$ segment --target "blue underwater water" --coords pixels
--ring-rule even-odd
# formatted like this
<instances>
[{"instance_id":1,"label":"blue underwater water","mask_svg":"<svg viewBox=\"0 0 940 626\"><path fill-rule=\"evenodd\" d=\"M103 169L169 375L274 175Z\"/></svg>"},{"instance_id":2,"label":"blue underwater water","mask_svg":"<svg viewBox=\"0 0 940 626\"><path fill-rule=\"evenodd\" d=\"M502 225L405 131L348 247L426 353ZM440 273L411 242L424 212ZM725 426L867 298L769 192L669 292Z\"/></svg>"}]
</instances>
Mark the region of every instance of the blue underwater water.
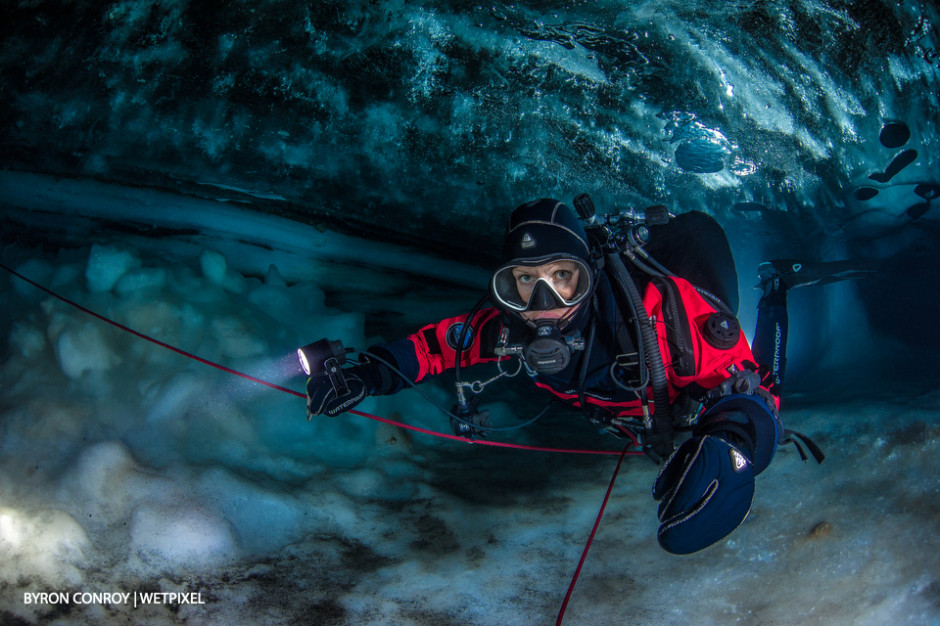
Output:
<instances>
[{"instance_id":1,"label":"blue underwater water","mask_svg":"<svg viewBox=\"0 0 940 626\"><path fill-rule=\"evenodd\" d=\"M736 263L741 325L751 337L756 315L758 262L774 258L816 263L846 260L867 270L865 277L792 290L784 422L816 439L828 454L823 466L801 462L794 448L785 447L759 480L751 516L727 541L687 558L670 557L656 545L655 464L628 458L567 611L569 623L936 623L940 616L937 486L940 241L940 15L932 2L742 1L592 2L226 2L118 0L110 3L8 2L0 10L0 263L50 291L0 271L0 616L4 623L116 623L529 624L555 621L614 467L611 456L518 451L453 442L357 415L306 422L294 348L325 336L361 348L469 310L486 289L510 210L527 199L591 194L601 213L664 204L673 215L702 210L723 225ZM491 438L531 446L616 451L621 442L597 433L578 416L554 410L534 425ZM516 426L538 413L546 400L520 379L493 384L482 397L494 423ZM363 402L366 413L438 432L450 432L447 419L415 391ZM260 385L131 334L127 330L283 388ZM433 402L453 404L452 378L424 385ZM197 594L197 601L131 602L145 593ZM61 298L123 325L118 329Z\"/></svg>"}]
</instances>

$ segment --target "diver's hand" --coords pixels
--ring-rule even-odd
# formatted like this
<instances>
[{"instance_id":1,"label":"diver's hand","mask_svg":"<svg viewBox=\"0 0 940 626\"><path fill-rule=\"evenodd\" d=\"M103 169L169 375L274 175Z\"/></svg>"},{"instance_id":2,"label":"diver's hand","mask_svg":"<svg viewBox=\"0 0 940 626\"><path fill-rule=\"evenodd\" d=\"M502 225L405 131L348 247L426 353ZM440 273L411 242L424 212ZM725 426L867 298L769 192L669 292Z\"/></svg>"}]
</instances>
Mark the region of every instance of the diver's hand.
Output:
<instances>
[{"instance_id":1,"label":"diver's hand","mask_svg":"<svg viewBox=\"0 0 940 626\"><path fill-rule=\"evenodd\" d=\"M480 411L476 411L461 416L461 421L452 416L450 422L453 433L457 436L467 438L472 440L477 436L485 438L488 434L489 418L490 414L489 410ZM454 406L452 412L456 414L458 407Z\"/></svg>"},{"instance_id":2,"label":"diver's hand","mask_svg":"<svg viewBox=\"0 0 940 626\"><path fill-rule=\"evenodd\" d=\"M314 416L325 415L333 417L352 409L362 401L368 394L365 384L354 368L343 371L347 389L342 393L338 393L331 379L325 375L313 375L308 378L306 387L307 395L307 414L308 420Z\"/></svg>"},{"instance_id":3,"label":"diver's hand","mask_svg":"<svg viewBox=\"0 0 940 626\"><path fill-rule=\"evenodd\" d=\"M661 502L657 513L661 524L658 535L660 546L674 554L690 554L711 545L729 534L743 522L749 512L754 493L754 474L751 461L745 453L718 436L707 435L692 438L683 443L664 465L653 486L653 497Z\"/></svg>"},{"instance_id":4,"label":"diver's hand","mask_svg":"<svg viewBox=\"0 0 940 626\"><path fill-rule=\"evenodd\" d=\"M473 396L467 405L462 408L460 405L454 405L451 409L451 413L450 422L453 433L457 436L467 438L473 440L475 436L486 437L488 434L489 418L490 414L489 410L480 411L478 407L479 401L479 396Z\"/></svg>"}]
</instances>

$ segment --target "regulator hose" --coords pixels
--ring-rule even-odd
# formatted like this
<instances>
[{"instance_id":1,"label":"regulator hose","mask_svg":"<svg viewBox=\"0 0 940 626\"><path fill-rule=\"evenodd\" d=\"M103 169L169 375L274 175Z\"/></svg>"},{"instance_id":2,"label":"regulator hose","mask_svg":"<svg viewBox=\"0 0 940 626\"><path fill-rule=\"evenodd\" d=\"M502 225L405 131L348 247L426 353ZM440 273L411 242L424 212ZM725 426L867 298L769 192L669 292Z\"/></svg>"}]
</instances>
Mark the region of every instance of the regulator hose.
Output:
<instances>
[{"instance_id":1,"label":"regulator hose","mask_svg":"<svg viewBox=\"0 0 940 626\"><path fill-rule=\"evenodd\" d=\"M652 428L652 437L648 438L650 446L661 456L669 448L674 437L674 431L669 399L667 378L663 359L655 330L652 326L636 284L630 275L618 251L606 254L606 262L616 283L627 297L628 303L638 324L641 335L640 339L646 348L646 358L650 376L650 384L653 388L654 408Z\"/></svg>"}]
</instances>

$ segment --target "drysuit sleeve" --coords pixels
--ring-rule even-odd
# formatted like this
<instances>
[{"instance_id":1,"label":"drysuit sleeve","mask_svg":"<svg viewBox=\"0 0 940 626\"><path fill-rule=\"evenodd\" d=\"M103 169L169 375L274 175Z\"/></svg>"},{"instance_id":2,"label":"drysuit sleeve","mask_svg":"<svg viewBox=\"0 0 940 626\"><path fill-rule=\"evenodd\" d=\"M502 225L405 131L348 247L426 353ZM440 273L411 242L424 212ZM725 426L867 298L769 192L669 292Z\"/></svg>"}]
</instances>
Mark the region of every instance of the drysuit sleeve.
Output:
<instances>
[{"instance_id":1,"label":"drysuit sleeve","mask_svg":"<svg viewBox=\"0 0 940 626\"><path fill-rule=\"evenodd\" d=\"M653 486L653 497L660 502L658 514L661 523L658 536L660 545L673 554L688 554L702 549L728 535L747 517L754 494L754 478L769 465L784 434L777 411L778 399L769 393L767 381L761 380L751 351L736 319L730 314L716 310L685 281L676 279L651 287L646 294L647 311L657 321L658 337L667 370L671 394L683 389L706 404L691 435L665 463Z\"/></svg>"},{"instance_id":2,"label":"drysuit sleeve","mask_svg":"<svg viewBox=\"0 0 940 626\"><path fill-rule=\"evenodd\" d=\"M429 375L436 375L455 367L458 342L467 319L468 315L462 315L425 326L406 338L370 347L368 351L391 363L400 373L389 376L389 382L376 389L373 395L387 395L401 390L406 385L402 375L415 382L420 382ZM483 309L475 318L472 330L468 328L464 341L464 348L461 355L461 367L467 367L480 363L494 361L498 358L494 351L496 346L501 325L499 313L495 308Z\"/></svg>"}]
</instances>

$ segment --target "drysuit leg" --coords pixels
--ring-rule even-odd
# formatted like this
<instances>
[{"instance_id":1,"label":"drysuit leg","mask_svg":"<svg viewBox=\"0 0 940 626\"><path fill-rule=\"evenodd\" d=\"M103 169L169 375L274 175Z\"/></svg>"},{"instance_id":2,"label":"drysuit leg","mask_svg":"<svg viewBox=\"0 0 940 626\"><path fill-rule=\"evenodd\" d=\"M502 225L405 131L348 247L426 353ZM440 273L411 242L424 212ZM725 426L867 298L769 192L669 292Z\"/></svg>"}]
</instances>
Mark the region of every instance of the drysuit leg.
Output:
<instances>
[{"instance_id":1,"label":"drysuit leg","mask_svg":"<svg viewBox=\"0 0 940 626\"><path fill-rule=\"evenodd\" d=\"M773 392L777 395L781 393L786 364L786 350L788 334L787 287L780 281L771 281L773 283L758 303L758 315L752 350L757 363L763 369L769 370Z\"/></svg>"}]
</instances>

